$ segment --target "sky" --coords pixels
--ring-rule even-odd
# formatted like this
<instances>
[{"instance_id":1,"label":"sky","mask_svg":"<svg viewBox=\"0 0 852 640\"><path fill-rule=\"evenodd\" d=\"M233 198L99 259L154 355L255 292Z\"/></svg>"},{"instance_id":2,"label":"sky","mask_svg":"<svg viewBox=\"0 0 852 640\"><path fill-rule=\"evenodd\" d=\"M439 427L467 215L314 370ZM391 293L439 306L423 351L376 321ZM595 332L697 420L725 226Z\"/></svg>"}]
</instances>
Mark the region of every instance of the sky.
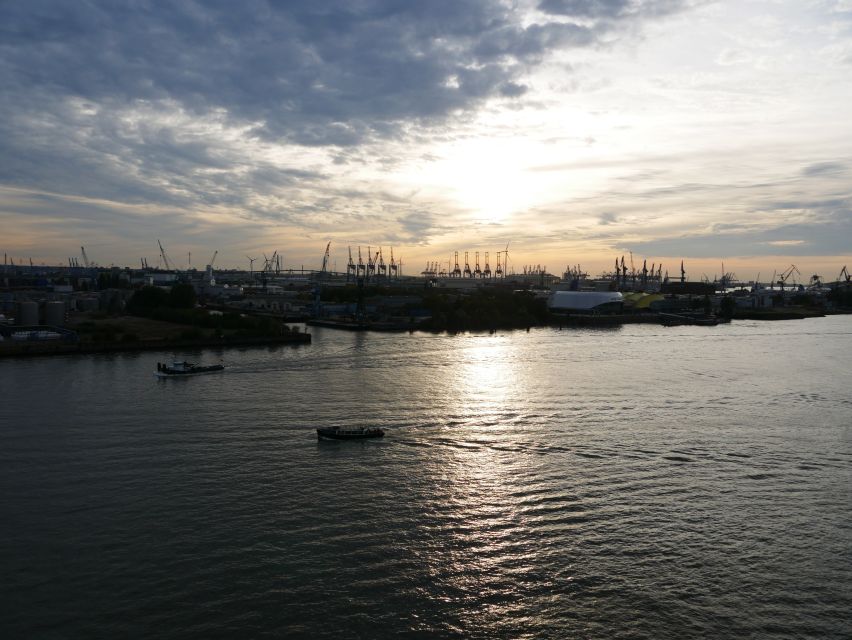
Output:
<instances>
[{"instance_id":1,"label":"sky","mask_svg":"<svg viewBox=\"0 0 852 640\"><path fill-rule=\"evenodd\" d=\"M248 268L250 257L280 253L285 267L317 268L330 241L332 268L345 269L349 248L402 258L404 274L419 273L431 260L447 264L455 251L494 265L508 245L511 270L537 264L556 274L577 263L594 276L623 255L679 273L681 259L692 279L732 272L744 280L797 265L805 278L816 273L833 280L852 256L852 0L396 0L228 1L2 0L0 12L0 249L16 261L65 265L84 245L89 259L103 265L158 264L160 239L172 264L202 268L217 250L216 267Z\"/></svg>"}]
</instances>

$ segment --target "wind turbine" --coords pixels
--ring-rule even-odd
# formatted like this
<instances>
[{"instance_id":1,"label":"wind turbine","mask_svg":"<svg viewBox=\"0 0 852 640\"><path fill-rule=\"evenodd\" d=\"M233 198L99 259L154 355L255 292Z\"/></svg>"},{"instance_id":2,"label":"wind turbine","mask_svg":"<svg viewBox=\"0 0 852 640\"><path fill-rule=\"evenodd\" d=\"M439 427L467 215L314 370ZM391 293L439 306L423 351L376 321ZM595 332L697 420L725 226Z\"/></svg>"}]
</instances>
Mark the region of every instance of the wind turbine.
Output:
<instances>
[{"instance_id":1,"label":"wind turbine","mask_svg":"<svg viewBox=\"0 0 852 640\"><path fill-rule=\"evenodd\" d=\"M246 255L246 258L248 258L250 262L250 279L254 278L253 277L253 263L258 259Z\"/></svg>"}]
</instances>

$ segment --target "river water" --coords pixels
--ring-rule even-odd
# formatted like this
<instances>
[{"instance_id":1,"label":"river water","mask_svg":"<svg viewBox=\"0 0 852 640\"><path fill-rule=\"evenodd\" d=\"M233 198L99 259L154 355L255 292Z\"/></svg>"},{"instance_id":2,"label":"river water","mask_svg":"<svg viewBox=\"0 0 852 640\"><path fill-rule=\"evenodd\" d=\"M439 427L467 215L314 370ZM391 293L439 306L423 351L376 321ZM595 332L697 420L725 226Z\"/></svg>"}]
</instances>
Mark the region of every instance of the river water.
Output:
<instances>
[{"instance_id":1,"label":"river water","mask_svg":"<svg viewBox=\"0 0 852 640\"><path fill-rule=\"evenodd\" d=\"M852 315L799 321L739 322L712 328L633 325L613 330L535 330L478 335L380 334L313 329L313 345L188 353L144 353L0 360L0 635L5 638L137 637L484 638L850 638L852 628ZM155 380L155 363L173 356L227 364L224 373L181 380ZM383 426L388 432L382 441L317 442L314 428L328 425Z\"/></svg>"}]
</instances>

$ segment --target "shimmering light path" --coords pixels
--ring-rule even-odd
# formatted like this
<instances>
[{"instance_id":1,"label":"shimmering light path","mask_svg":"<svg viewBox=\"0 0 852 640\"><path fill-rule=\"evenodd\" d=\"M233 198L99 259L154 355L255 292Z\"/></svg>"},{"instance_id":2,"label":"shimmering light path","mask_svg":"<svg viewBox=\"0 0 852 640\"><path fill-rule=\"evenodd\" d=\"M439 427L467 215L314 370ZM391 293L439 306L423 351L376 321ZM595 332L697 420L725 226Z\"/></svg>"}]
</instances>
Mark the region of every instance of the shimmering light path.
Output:
<instances>
[{"instance_id":1,"label":"shimmering light path","mask_svg":"<svg viewBox=\"0 0 852 640\"><path fill-rule=\"evenodd\" d=\"M713 328L634 326L608 331L551 331L456 336L356 334L317 329L312 347L178 354L209 361L223 357L230 368L224 374L181 380L156 380L151 374L165 353L0 361L0 533L3 637L162 637L261 636L333 638L414 637L519 638L850 637L852 600L852 316L775 323L741 323ZM332 424L381 425L389 431L383 442L316 442L314 427Z\"/></svg>"}]
</instances>

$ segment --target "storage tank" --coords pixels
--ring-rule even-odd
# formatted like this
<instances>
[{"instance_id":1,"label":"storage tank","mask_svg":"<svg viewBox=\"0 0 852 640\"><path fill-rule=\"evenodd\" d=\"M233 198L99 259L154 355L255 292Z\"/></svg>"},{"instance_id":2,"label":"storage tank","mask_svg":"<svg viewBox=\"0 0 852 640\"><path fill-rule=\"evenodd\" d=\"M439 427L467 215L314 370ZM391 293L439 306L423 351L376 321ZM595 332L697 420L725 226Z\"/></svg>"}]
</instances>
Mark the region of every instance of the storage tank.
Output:
<instances>
[{"instance_id":1,"label":"storage tank","mask_svg":"<svg viewBox=\"0 0 852 640\"><path fill-rule=\"evenodd\" d=\"M64 301L47 301L44 306L44 324L54 326L63 326L65 323L65 314L66 310Z\"/></svg>"},{"instance_id":2,"label":"storage tank","mask_svg":"<svg viewBox=\"0 0 852 640\"><path fill-rule=\"evenodd\" d=\"M39 306L37 302L31 301L20 301L17 306L17 314L16 323L23 326L39 324Z\"/></svg>"}]
</instances>

